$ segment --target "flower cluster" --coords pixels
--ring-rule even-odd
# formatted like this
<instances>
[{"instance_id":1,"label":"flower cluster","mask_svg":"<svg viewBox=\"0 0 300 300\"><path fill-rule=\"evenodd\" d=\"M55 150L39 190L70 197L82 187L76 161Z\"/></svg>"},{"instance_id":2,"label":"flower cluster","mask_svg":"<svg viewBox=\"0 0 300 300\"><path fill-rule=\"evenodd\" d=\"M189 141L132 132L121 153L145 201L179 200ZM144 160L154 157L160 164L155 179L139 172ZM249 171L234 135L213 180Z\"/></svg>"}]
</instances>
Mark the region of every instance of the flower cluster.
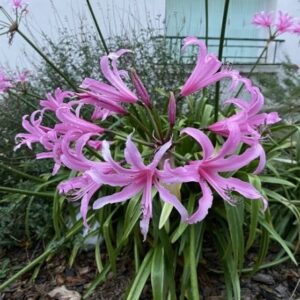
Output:
<instances>
[{"instance_id":1,"label":"flower cluster","mask_svg":"<svg viewBox=\"0 0 300 300\"><path fill-rule=\"evenodd\" d=\"M254 16L252 20L252 24L265 28L267 28L270 30L270 34L274 37L284 33L294 33L299 35L300 33L300 22L296 22L296 20L291 16L287 13L281 12L283 11L278 11L278 13L277 20L275 20L274 14L271 12L266 13L268 12L261 11L263 12L257 12Z\"/></svg>"},{"instance_id":2,"label":"flower cluster","mask_svg":"<svg viewBox=\"0 0 300 300\"><path fill-rule=\"evenodd\" d=\"M4 71L0 69L0 94L3 94L7 92L12 88L17 86L17 84L19 84L24 85L27 81L27 79L29 72L25 70L21 72L19 72L16 76L12 77L8 77L4 72Z\"/></svg>"},{"instance_id":3,"label":"flower cluster","mask_svg":"<svg viewBox=\"0 0 300 300\"><path fill-rule=\"evenodd\" d=\"M264 100L260 90L234 70L222 69L222 63L213 55L208 53L204 43L193 37L189 37L184 40L184 48L190 45L198 46L199 50L196 66L178 93L170 92L166 117L162 116L162 120L169 120L169 124L163 121L157 122L160 114L137 73L132 69L130 75L124 70L119 70L117 64L120 57L132 51L122 49L101 58L100 67L106 82L88 78L84 79L78 93L58 89L40 102L41 109L23 118L23 127L28 132L17 135L18 144L16 148L26 144L30 149L35 142L42 145L45 151L36 155L38 159L51 158L54 162L53 174L56 174L62 165L76 172L77 176L60 183L58 187L60 193L67 195L72 201L81 200L81 213L86 226L88 208L93 197L100 193L100 197L94 201L92 207L96 210L106 205L126 201L137 195L141 195L142 218L140 224L142 235L146 238L150 221L153 215L152 206L153 190L156 190L161 200L172 205L178 212L183 222L195 223L204 219L212 205L214 192L228 203L235 203L234 194L237 193L248 199L261 200L266 208L267 203L263 196L249 183L227 173L234 174L239 170L253 162L256 174L263 170L265 162L265 153L261 143L261 128L279 121L277 113L260 113ZM182 124L178 101L185 101L185 97L193 94L223 79L230 80L230 89L234 90L242 84L250 101L242 98L233 98L225 101L237 107L236 113L209 126L206 133L193 125L183 128L175 124ZM111 149L118 142L114 137L124 138L124 127L121 134L106 125L109 121L116 119L115 128L138 110L142 110L157 127L159 134L151 130L146 141L139 133L138 127L145 124L136 123L127 136L125 148L121 158L111 153ZM182 185L191 182L198 182L201 194L195 213L189 214L180 195L173 194L171 186L177 184ZM201 148L189 154L190 161L176 160L180 155L176 155L183 137L175 139L176 131L192 144L194 140ZM116 192L109 195L103 194L101 187L105 185L118 188ZM49 114L56 117L56 122L51 126L46 126L44 120ZM222 145L215 144L209 139L213 135L219 135L218 140L224 140ZM85 108L93 108L91 113L86 113ZM143 128L145 136L150 129ZM130 78L133 88L129 85ZM166 123L165 127L159 126Z\"/></svg>"}]
</instances>

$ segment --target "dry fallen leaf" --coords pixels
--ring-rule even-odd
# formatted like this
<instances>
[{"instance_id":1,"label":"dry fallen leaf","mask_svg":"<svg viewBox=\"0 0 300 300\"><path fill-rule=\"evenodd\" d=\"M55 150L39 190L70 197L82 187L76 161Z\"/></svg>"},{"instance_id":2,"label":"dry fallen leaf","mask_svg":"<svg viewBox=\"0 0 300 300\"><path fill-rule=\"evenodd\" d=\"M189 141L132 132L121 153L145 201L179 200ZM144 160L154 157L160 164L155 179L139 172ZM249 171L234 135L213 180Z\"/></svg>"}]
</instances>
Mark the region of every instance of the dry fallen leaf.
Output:
<instances>
[{"instance_id":1,"label":"dry fallen leaf","mask_svg":"<svg viewBox=\"0 0 300 300\"><path fill-rule=\"evenodd\" d=\"M69 290L63 285L64 286L57 287L47 294L52 298L58 300L80 300L81 298L81 296L77 291Z\"/></svg>"}]
</instances>

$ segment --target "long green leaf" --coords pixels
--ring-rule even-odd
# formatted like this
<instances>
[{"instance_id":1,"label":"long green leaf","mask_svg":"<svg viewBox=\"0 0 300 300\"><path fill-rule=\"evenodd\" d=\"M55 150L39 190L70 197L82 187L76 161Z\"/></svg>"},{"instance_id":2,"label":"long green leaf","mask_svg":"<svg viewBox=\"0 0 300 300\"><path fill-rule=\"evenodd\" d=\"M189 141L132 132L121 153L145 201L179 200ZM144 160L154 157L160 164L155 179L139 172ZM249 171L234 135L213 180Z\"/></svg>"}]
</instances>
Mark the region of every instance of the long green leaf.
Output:
<instances>
[{"instance_id":1,"label":"long green leaf","mask_svg":"<svg viewBox=\"0 0 300 300\"><path fill-rule=\"evenodd\" d=\"M133 283L126 298L128 300L139 300L144 287L149 276L151 271L152 260L153 256L153 249L151 249L146 255L141 265L137 274L134 279Z\"/></svg>"},{"instance_id":2,"label":"long green leaf","mask_svg":"<svg viewBox=\"0 0 300 300\"><path fill-rule=\"evenodd\" d=\"M165 299L164 294L165 272L164 253L164 248L160 246L156 246L153 257L151 269L151 279L153 298L155 300L163 300Z\"/></svg>"}]
</instances>

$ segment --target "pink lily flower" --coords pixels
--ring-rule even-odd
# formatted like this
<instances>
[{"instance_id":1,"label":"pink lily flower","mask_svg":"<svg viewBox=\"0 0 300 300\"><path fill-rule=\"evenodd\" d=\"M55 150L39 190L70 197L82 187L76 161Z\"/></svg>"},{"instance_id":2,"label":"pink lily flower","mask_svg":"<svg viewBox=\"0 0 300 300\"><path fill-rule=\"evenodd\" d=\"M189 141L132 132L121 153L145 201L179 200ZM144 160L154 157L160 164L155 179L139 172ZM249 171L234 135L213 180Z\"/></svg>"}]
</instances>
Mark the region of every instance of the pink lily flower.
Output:
<instances>
[{"instance_id":1,"label":"pink lily flower","mask_svg":"<svg viewBox=\"0 0 300 300\"><path fill-rule=\"evenodd\" d=\"M93 79L86 78L81 85L82 88L87 89L94 93L99 95L102 99L109 101L113 101L129 103L134 103L138 100L136 95L131 91L129 89L123 81L122 77L128 78L128 75L126 71L117 69L117 61L122 55L132 51L124 49L122 49L114 53L111 53L107 56L103 56L100 61L100 67L104 77L108 80L110 84L103 83ZM111 65L109 64L111 60Z\"/></svg>"},{"instance_id":2,"label":"pink lily flower","mask_svg":"<svg viewBox=\"0 0 300 300\"><path fill-rule=\"evenodd\" d=\"M22 9L25 4L26 7L27 3L23 0L11 0L11 4L14 9Z\"/></svg>"},{"instance_id":3,"label":"pink lily flower","mask_svg":"<svg viewBox=\"0 0 300 300\"><path fill-rule=\"evenodd\" d=\"M40 143L44 146L49 147L49 143L47 142L45 137L47 136L48 132L49 132L53 129L46 127L42 125L41 124L43 117L43 111L37 110L32 113L28 122L28 119L27 121L28 115L23 116L22 124L23 128L29 133L20 133L16 135L16 140L17 142L20 138L21 139L14 149L15 150L19 149L23 144L26 144L28 148L32 150L32 143ZM38 117L36 116L40 114Z\"/></svg>"},{"instance_id":4,"label":"pink lily flower","mask_svg":"<svg viewBox=\"0 0 300 300\"><path fill-rule=\"evenodd\" d=\"M11 84L11 80L5 75L4 71L0 69L0 94L2 94L6 92L12 87L14 86Z\"/></svg>"},{"instance_id":5,"label":"pink lily flower","mask_svg":"<svg viewBox=\"0 0 300 300\"><path fill-rule=\"evenodd\" d=\"M258 12L253 16L252 23L253 24L262 27L270 28L273 22L273 13L267 13L263 11L259 12Z\"/></svg>"},{"instance_id":6,"label":"pink lily flower","mask_svg":"<svg viewBox=\"0 0 300 300\"><path fill-rule=\"evenodd\" d=\"M89 203L94 194L102 187L102 183L93 179L86 171L92 168L96 168L104 174L110 173L112 169L108 163L91 161L85 158L83 154L83 148L90 140L92 134L84 134L76 141L74 150L69 144L75 140L80 132L74 131L66 134L62 143L62 149L61 162L69 168L76 171L83 172L80 176L66 180L58 185L58 189L61 194L66 194L71 201L75 201L81 199L80 213L81 213L85 227L89 227L86 220Z\"/></svg>"},{"instance_id":7,"label":"pink lily flower","mask_svg":"<svg viewBox=\"0 0 300 300\"><path fill-rule=\"evenodd\" d=\"M219 121L209 126L209 130L223 136L228 137L230 133L229 129L232 123L238 126L241 137L241 141L249 145L258 144L262 135L257 130L263 126L270 125L278 122L281 120L277 113L278 112L264 113L258 113L262 108L264 104L264 98L260 91L257 87L249 87L248 90L251 96L251 100L250 102L240 99L231 99L226 101L227 104L232 103L242 110L230 117ZM264 167L266 159L265 157L265 153L262 146L259 146L260 150L260 161L255 173L261 172Z\"/></svg>"},{"instance_id":8,"label":"pink lily flower","mask_svg":"<svg viewBox=\"0 0 300 300\"><path fill-rule=\"evenodd\" d=\"M40 100L40 106L44 107L47 110L53 111L54 112L60 107L65 104L64 101L65 99L70 97L74 95L74 93L67 91L63 91L59 88L58 87L55 91L54 96L50 93L47 93L47 99Z\"/></svg>"},{"instance_id":9,"label":"pink lily flower","mask_svg":"<svg viewBox=\"0 0 300 300\"><path fill-rule=\"evenodd\" d=\"M198 142L202 148L203 152L201 160L190 161L188 165L172 169L167 160L164 169L161 173L160 177L163 182L169 183L198 182L202 191L202 197L199 199L198 208L195 213L188 218L187 222L191 224L202 221L206 216L213 203L212 187L227 203L235 204L231 192L236 192L249 199L258 199L262 200L265 208L267 207L267 202L262 196L252 185L237 178L232 177L226 178L221 176L219 173L236 171L245 166L258 157L260 152L257 145L252 146L243 153L239 155L232 154L237 147L240 139L239 134L239 130L234 124L231 128L229 137L218 152L216 154L210 139L200 130L193 128L184 128L181 132L189 135Z\"/></svg>"},{"instance_id":10,"label":"pink lily flower","mask_svg":"<svg viewBox=\"0 0 300 300\"><path fill-rule=\"evenodd\" d=\"M25 84L26 83L28 78L27 78L29 73L31 73L27 70L23 70L23 71L19 73L16 79L16 82L21 84Z\"/></svg>"},{"instance_id":11,"label":"pink lily flower","mask_svg":"<svg viewBox=\"0 0 300 300\"><path fill-rule=\"evenodd\" d=\"M107 196L101 197L94 202L93 207L95 209L99 209L106 205L126 201L142 191L143 194L141 202L143 216L140 223L141 231L145 240L148 232L150 219L152 218L152 187L156 188L162 200L173 205L180 214L183 221L187 219L188 215L187 211L178 199L166 188L159 182L159 175L157 167L166 152L171 146L171 141L164 144L157 152L154 157L152 162L148 165L144 164L140 153L137 148L131 140L131 134L127 140L124 154L126 162L132 167L129 169L123 167L112 159L108 143L103 141L102 154L105 161L109 163L115 174L107 175L99 174L98 169L94 168L87 172L93 177L100 182L114 186L120 186L124 187L120 192Z\"/></svg>"},{"instance_id":12,"label":"pink lily flower","mask_svg":"<svg viewBox=\"0 0 300 300\"><path fill-rule=\"evenodd\" d=\"M78 94L80 98L80 102L86 104L88 104L94 106L94 111L92 116L92 120L95 120L100 119L104 120L109 116L115 114L126 114L127 112L122 106L119 102L113 101L111 99L107 99L99 94L92 92L88 91L83 93Z\"/></svg>"},{"instance_id":13,"label":"pink lily flower","mask_svg":"<svg viewBox=\"0 0 300 300\"><path fill-rule=\"evenodd\" d=\"M182 88L180 94L183 96L187 96L199 91L204 88L219 81L224 78L231 78L233 82L233 86L240 76L237 71L225 70L220 70L222 64L214 54L207 54L207 50L206 46L204 42L194 37L188 37L184 39L184 44L183 49L190 45L197 45L199 48L198 56L195 68L194 69Z\"/></svg>"},{"instance_id":14,"label":"pink lily flower","mask_svg":"<svg viewBox=\"0 0 300 300\"><path fill-rule=\"evenodd\" d=\"M293 26L292 31L294 33L300 36L300 21L298 21L296 25Z\"/></svg>"},{"instance_id":15,"label":"pink lily flower","mask_svg":"<svg viewBox=\"0 0 300 300\"><path fill-rule=\"evenodd\" d=\"M76 129L82 132L83 133L90 133L99 134L104 132L104 129L95 124L80 118L79 114L80 112L80 106L76 110L76 114L74 114L71 110L70 106L66 105L64 106L60 106L56 111L56 117L63 123L56 124L54 129L58 132L64 134L70 130L72 130Z\"/></svg>"},{"instance_id":16,"label":"pink lily flower","mask_svg":"<svg viewBox=\"0 0 300 300\"><path fill-rule=\"evenodd\" d=\"M280 11L279 12L278 20L276 24L276 28L278 32L283 33L291 31L294 21L292 16L291 16L287 13L282 13L284 12Z\"/></svg>"}]
</instances>

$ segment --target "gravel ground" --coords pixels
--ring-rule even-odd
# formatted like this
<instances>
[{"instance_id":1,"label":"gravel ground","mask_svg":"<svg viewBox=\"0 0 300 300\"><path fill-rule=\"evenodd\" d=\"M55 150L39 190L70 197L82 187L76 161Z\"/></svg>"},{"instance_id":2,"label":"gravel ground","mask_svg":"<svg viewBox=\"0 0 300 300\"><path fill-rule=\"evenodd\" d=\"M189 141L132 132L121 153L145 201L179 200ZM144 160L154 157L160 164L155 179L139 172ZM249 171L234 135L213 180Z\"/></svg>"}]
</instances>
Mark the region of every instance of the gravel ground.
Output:
<instances>
[{"instance_id":1,"label":"gravel ground","mask_svg":"<svg viewBox=\"0 0 300 300\"><path fill-rule=\"evenodd\" d=\"M68 267L67 259L63 253L55 257L48 263L42 267L34 283L30 282L31 274L26 274L20 279L0 294L0 300L11 299L26 299L30 300L41 299L78 300L91 282L97 272L94 259L94 252L81 252L72 268ZM300 268L289 262L279 266L261 271L250 277L243 277L241 281L241 291L243 300L274 300L278 299L291 300L296 300L300 299ZM108 279L97 287L93 294L89 299L96 300L117 300L121 299L130 283L134 273L134 268L132 263L128 257L124 256L118 261L117 268L117 274L108 273ZM219 300L226 299L225 286L222 277L206 270L205 265L202 265L199 270L203 299L212 300ZM32 258L26 251L15 250L16 251L5 254L6 258L10 258L10 269L13 270L13 266L23 265ZM145 289L141 298L143 300L152 299L151 292L151 288L148 284ZM66 292L70 297L64 298L56 292L57 287L61 293ZM4 253L0 258L1 262L4 258ZM1 278L0 282L4 280L6 278Z\"/></svg>"}]
</instances>

